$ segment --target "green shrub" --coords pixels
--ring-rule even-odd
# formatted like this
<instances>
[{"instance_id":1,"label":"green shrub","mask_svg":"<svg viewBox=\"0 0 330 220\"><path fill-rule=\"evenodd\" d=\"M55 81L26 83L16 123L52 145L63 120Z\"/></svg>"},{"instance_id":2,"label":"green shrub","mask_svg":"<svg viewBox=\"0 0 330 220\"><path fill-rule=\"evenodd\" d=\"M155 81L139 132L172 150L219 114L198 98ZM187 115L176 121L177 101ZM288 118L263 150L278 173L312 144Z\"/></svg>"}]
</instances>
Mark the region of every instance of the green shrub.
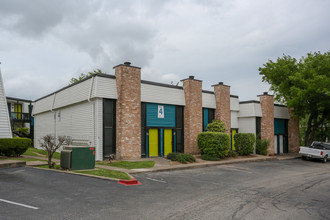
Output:
<instances>
[{"instance_id":1,"label":"green shrub","mask_svg":"<svg viewBox=\"0 0 330 220\"><path fill-rule=\"evenodd\" d=\"M15 139L9 138L2 138L4 139L0 139L0 155L11 156L15 154L15 150L14 152L15 146L14 142L13 140Z\"/></svg>"},{"instance_id":2,"label":"green shrub","mask_svg":"<svg viewBox=\"0 0 330 220\"><path fill-rule=\"evenodd\" d=\"M3 138L1 139L0 140L0 155L11 156L18 156L24 153L31 145L31 139L25 138Z\"/></svg>"},{"instance_id":3,"label":"green shrub","mask_svg":"<svg viewBox=\"0 0 330 220\"><path fill-rule=\"evenodd\" d=\"M186 164L188 162L195 162L196 160L194 156L190 154L178 153L171 153L167 155L167 159L174 161L178 161L178 162Z\"/></svg>"},{"instance_id":4,"label":"green shrub","mask_svg":"<svg viewBox=\"0 0 330 220\"><path fill-rule=\"evenodd\" d=\"M191 163L196 161L195 157L191 154L180 154L179 157L181 157L186 161Z\"/></svg>"},{"instance_id":5,"label":"green shrub","mask_svg":"<svg viewBox=\"0 0 330 220\"><path fill-rule=\"evenodd\" d=\"M222 121L218 120L213 120L212 122L207 125L206 130L209 132L225 132L226 130L225 125Z\"/></svg>"},{"instance_id":6,"label":"green shrub","mask_svg":"<svg viewBox=\"0 0 330 220\"><path fill-rule=\"evenodd\" d=\"M18 128L16 128L15 131L21 132L25 134L25 135L29 135L29 128L24 127L20 128L22 127Z\"/></svg>"},{"instance_id":7,"label":"green shrub","mask_svg":"<svg viewBox=\"0 0 330 220\"><path fill-rule=\"evenodd\" d=\"M210 155L214 157L221 158L227 157L230 147L230 137L229 135L225 133L215 132L203 132L198 135L197 139L197 143L202 155L206 154Z\"/></svg>"},{"instance_id":8,"label":"green shrub","mask_svg":"<svg viewBox=\"0 0 330 220\"><path fill-rule=\"evenodd\" d=\"M262 139L258 138L256 140L256 153L262 155L267 155L268 151L268 147L270 144L270 140L266 139Z\"/></svg>"},{"instance_id":9,"label":"green shrub","mask_svg":"<svg viewBox=\"0 0 330 220\"><path fill-rule=\"evenodd\" d=\"M201 158L204 160L213 161L219 161L220 159L220 158L212 156L213 155L203 154Z\"/></svg>"},{"instance_id":10,"label":"green shrub","mask_svg":"<svg viewBox=\"0 0 330 220\"><path fill-rule=\"evenodd\" d=\"M177 157L179 153L173 152L174 153L170 153L167 155L167 159L168 159L172 161L177 161Z\"/></svg>"},{"instance_id":11,"label":"green shrub","mask_svg":"<svg viewBox=\"0 0 330 220\"><path fill-rule=\"evenodd\" d=\"M230 150L228 154L228 157L237 157L238 155L238 153L236 151L232 150Z\"/></svg>"},{"instance_id":12,"label":"green shrub","mask_svg":"<svg viewBox=\"0 0 330 220\"><path fill-rule=\"evenodd\" d=\"M187 164L186 163L188 162L184 159L186 158L181 154L178 154L176 160L177 161L181 163Z\"/></svg>"},{"instance_id":13,"label":"green shrub","mask_svg":"<svg viewBox=\"0 0 330 220\"><path fill-rule=\"evenodd\" d=\"M236 133L234 137L235 144L235 149L239 156L240 155L248 155L252 153L253 153L255 140L256 139L254 134L252 133Z\"/></svg>"}]
</instances>

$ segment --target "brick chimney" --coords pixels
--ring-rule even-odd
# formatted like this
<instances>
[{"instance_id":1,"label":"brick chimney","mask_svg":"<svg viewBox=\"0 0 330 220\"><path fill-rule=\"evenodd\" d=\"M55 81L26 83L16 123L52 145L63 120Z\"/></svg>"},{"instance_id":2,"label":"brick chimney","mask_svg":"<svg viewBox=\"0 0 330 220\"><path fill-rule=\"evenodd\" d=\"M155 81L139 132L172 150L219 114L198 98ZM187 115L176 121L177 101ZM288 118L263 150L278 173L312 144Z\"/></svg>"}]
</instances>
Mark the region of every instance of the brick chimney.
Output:
<instances>
[{"instance_id":1,"label":"brick chimney","mask_svg":"<svg viewBox=\"0 0 330 220\"><path fill-rule=\"evenodd\" d=\"M199 150L197 146L197 135L202 132L202 81L194 78L194 76L189 76L189 78L183 80L183 85L185 97L184 118L184 153L199 154Z\"/></svg>"},{"instance_id":2,"label":"brick chimney","mask_svg":"<svg viewBox=\"0 0 330 220\"><path fill-rule=\"evenodd\" d=\"M117 159L136 159L141 158L141 68L139 67L131 66L131 62L126 62L123 64L121 64L114 67L116 76L117 93L116 110L116 155Z\"/></svg>"},{"instance_id":3,"label":"brick chimney","mask_svg":"<svg viewBox=\"0 0 330 220\"><path fill-rule=\"evenodd\" d=\"M219 83L215 85L211 85L214 87L214 90L216 102L215 119L220 120L225 124L226 129L226 133L230 134L231 132L231 121L230 102L230 86L226 85L223 84L223 82L219 82Z\"/></svg>"},{"instance_id":4,"label":"brick chimney","mask_svg":"<svg viewBox=\"0 0 330 220\"><path fill-rule=\"evenodd\" d=\"M273 95L270 95L266 92L264 92L263 95L259 95L260 99L262 113L261 124L261 139L267 139L271 142L268 149L268 153L270 154L274 154L275 153L274 144L274 100Z\"/></svg>"}]
</instances>

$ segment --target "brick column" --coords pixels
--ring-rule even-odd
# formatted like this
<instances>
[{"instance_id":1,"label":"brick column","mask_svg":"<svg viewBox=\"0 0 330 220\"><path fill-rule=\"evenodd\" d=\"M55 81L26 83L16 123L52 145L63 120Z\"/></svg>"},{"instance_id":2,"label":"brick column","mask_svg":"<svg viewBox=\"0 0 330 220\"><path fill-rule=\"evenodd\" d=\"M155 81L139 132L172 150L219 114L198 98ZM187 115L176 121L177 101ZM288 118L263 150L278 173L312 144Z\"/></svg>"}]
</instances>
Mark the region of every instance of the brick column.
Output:
<instances>
[{"instance_id":1,"label":"brick column","mask_svg":"<svg viewBox=\"0 0 330 220\"><path fill-rule=\"evenodd\" d=\"M268 148L268 152L269 154L273 154L275 153L274 144L274 99L272 95L268 95L267 91L263 95L259 95L260 99L262 113L261 124L261 139L266 139L270 140L270 145Z\"/></svg>"},{"instance_id":2,"label":"brick column","mask_svg":"<svg viewBox=\"0 0 330 220\"><path fill-rule=\"evenodd\" d=\"M226 133L230 134L231 132L231 121L230 102L230 86L222 84L224 83L220 81L217 85L213 85L214 89L215 97L216 101L215 118L217 120L221 120L225 125L226 129Z\"/></svg>"},{"instance_id":3,"label":"brick column","mask_svg":"<svg viewBox=\"0 0 330 220\"><path fill-rule=\"evenodd\" d=\"M289 153L295 153L299 151L300 142L299 123L299 119L293 117L292 109L288 109L289 111L290 118L288 122L288 147Z\"/></svg>"},{"instance_id":4,"label":"brick column","mask_svg":"<svg viewBox=\"0 0 330 220\"><path fill-rule=\"evenodd\" d=\"M117 95L116 108L116 155L117 159L136 159L141 158L141 68L132 66L131 67L129 62L125 62L124 64L121 64L114 67L116 74Z\"/></svg>"},{"instance_id":5,"label":"brick column","mask_svg":"<svg viewBox=\"0 0 330 220\"><path fill-rule=\"evenodd\" d=\"M197 135L202 132L202 81L194 79L194 76L189 76L189 78L183 80L183 85L185 97L184 118L184 153L200 154L199 150L197 146Z\"/></svg>"}]
</instances>

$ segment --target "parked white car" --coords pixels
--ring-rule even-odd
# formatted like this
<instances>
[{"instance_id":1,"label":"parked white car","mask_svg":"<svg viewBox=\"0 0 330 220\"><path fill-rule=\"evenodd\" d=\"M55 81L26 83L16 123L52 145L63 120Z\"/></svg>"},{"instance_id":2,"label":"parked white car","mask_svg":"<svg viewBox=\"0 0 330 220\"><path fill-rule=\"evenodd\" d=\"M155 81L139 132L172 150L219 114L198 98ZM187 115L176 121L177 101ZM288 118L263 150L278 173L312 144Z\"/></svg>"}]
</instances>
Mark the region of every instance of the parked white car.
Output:
<instances>
[{"instance_id":1,"label":"parked white car","mask_svg":"<svg viewBox=\"0 0 330 220\"><path fill-rule=\"evenodd\" d=\"M326 163L330 154L330 143L314 142L313 142L311 146L307 147L305 147L301 146L299 149L299 154L303 155L302 156L302 159L305 160L308 158L314 158L322 160L325 164Z\"/></svg>"}]
</instances>

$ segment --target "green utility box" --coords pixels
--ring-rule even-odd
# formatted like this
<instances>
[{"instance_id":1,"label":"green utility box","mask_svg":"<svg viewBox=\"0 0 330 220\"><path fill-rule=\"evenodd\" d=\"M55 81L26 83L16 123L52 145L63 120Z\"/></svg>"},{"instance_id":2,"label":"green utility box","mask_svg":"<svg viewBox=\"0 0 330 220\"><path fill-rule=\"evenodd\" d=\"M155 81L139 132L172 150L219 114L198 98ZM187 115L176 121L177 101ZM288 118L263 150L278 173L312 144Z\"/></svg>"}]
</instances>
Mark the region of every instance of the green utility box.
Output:
<instances>
[{"instance_id":1,"label":"green utility box","mask_svg":"<svg viewBox=\"0 0 330 220\"><path fill-rule=\"evenodd\" d=\"M68 169L75 170L90 169L94 169L95 167L95 148L93 147L77 146L68 146L70 147L65 147L63 151L61 153L61 167ZM62 160L63 157L63 162Z\"/></svg>"}]
</instances>

